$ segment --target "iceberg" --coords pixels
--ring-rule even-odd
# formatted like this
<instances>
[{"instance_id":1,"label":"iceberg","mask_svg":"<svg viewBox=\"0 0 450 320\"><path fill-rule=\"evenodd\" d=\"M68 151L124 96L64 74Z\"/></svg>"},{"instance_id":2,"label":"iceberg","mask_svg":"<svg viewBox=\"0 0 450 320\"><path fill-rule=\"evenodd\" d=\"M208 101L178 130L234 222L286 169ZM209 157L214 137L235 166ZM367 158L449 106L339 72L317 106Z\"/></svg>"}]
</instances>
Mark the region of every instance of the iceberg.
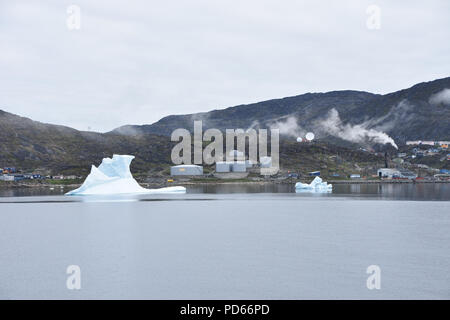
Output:
<instances>
[{"instance_id":1,"label":"iceberg","mask_svg":"<svg viewBox=\"0 0 450 320\"><path fill-rule=\"evenodd\" d=\"M331 192L332 190L332 186L331 184L327 184L327 182L323 182L321 178L317 176L310 184L298 182L295 184L296 191L301 191L322 192Z\"/></svg>"},{"instance_id":2,"label":"iceberg","mask_svg":"<svg viewBox=\"0 0 450 320\"><path fill-rule=\"evenodd\" d=\"M177 193L185 193L187 189L181 186L168 187L156 189L148 189L141 187L133 177L130 171L130 165L135 156L128 155L115 155L111 158L104 158L98 168L92 165L90 173L80 188L67 192L66 195L100 195L123 194L138 194Z\"/></svg>"}]
</instances>

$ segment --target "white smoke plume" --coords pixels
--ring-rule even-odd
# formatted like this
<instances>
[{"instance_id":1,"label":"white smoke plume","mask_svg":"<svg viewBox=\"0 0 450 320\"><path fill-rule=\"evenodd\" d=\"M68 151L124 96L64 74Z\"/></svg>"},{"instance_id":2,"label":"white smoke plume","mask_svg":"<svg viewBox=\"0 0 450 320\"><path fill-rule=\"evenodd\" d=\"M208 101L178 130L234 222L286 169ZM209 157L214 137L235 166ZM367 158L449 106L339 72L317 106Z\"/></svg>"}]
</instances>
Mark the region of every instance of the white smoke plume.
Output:
<instances>
[{"instance_id":1,"label":"white smoke plume","mask_svg":"<svg viewBox=\"0 0 450 320\"><path fill-rule=\"evenodd\" d=\"M429 103L433 105L437 105L441 104L450 105L450 89L446 88L437 93L432 95L429 99Z\"/></svg>"},{"instance_id":2,"label":"white smoke plume","mask_svg":"<svg viewBox=\"0 0 450 320\"><path fill-rule=\"evenodd\" d=\"M280 135L284 135L293 137L297 138L299 136L303 136L305 132L302 128L298 125L297 120L294 116L289 116L291 117L288 117L270 124L269 127L271 129L279 129Z\"/></svg>"},{"instance_id":3,"label":"white smoke plume","mask_svg":"<svg viewBox=\"0 0 450 320\"><path fill-rule=\"evenodd\" d=\"M334 108L330 110L327 118L319 122L318 121L318 126L327 133L340 138L351 142L360 143L365 143L369 142L383 144L390 144L398 150L398 147L393 139L383 132L372 129L367 128L368 123L367 122L357 125L345 124L340 120L339 114L337 110Z\"/></svg>"}]
</instances>

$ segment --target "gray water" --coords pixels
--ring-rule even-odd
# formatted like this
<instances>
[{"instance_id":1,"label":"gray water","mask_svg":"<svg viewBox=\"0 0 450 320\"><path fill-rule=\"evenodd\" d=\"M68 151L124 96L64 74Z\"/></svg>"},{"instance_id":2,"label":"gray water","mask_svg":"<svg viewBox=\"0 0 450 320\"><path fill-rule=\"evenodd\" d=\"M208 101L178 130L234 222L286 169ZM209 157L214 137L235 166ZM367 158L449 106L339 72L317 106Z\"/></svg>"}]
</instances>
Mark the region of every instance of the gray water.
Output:
<instances>
[{"instance_id":1,"label":"gray water","mask_svg":"<svg viewBox=\"0 0 450 320\"><path fill-rule=\"evenodd\" d=\"M15 190L15 196L0 198L0 299L129 299L432 299L450 299L450 208L448 185L438 184L413 188L407 185L379 189L377 185L336 188L332 194L297 194L282 187L224 185L189 188L186 195L99 197L66 197L59 194L61 190L52 190L53 195L43 195L44 191L31 196L24 191ZM66 267L77 264L81 269L81 290L69 290L66 286ZM366 268L377 264L381 269L381 290L368 290Z\"/></svg>"}]
</instances>

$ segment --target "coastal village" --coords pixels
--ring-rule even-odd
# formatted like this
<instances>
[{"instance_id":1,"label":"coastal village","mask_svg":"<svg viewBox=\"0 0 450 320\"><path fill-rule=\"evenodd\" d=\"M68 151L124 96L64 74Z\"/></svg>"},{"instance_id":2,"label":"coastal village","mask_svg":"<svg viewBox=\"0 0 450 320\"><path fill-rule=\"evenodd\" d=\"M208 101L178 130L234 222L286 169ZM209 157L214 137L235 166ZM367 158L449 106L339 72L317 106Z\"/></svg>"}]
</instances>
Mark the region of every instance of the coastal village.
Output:
<instances>
[{"instance_id":1,"label":"coastal village","mask_svg":"<svg viewBox=\"0 0 450 320\"><path fill-rule=\"evenodd\" d=\"M376 167L358 167L356 164L353 172L344 174L340 172L323 172L320 170L306 172L306 174L283 168L277 173L276 177L270 177L278 181L296 179L319 176L325 176L335 182L359 182L370 181L374 182L379 181L393 182L422 181L450 181L450 170L442 167L448 166L450 159L450 154L448 151L449 141L408 141L403 151L390 155L361 148L360 151L367 152L384 159L384 166ZM222 180L242 179L251 177L255 180L261 180L260 168L271 167L271 157L263 157L258 164L254 164L241 153L234 149L230 155L234 157L233 161L221 162L216 162L214 172L204 173L204 166L196 165L184 165L172 166L170 173L172 177L182 178L187 177L191 178L196 177L213 177ZM440 168L427 164L431 158L435 159L439 157Z\"/></svg>"},{"instance_id":2,"label":"coastal village","mask_svg":"<svg viewBox=\"0 0 450 320\"><path fill-rule=\"evenodd\" d=\"M236 150L230 154L232 161L217 162L214 166L206 168L199 165L183 165L171 166L167 177L159 180L165 184L175 181L179 182L238 181L242 182L249 181L267 181L288 182L299 179L308 179L308 177L323 176L335 182L349 183L374 182L380 181L389 182L431 182L450 181L450 172L449 168L450 158L449 148L450 141L407 141L402 151L389 155L361 148L360 152L367 152L384 159L384 166L376 167L360 167L356 164L352 172L345 173L339 172L322 172L319 167L315 171L301 172L287 168L282 168L277 174L269 176L261 173L261 168L269 168L273 165L271 157L262 157L258 164L254 163L246 158L244 154ZM19 168L12 167L7 165L0 167L0 182L36 182L42 184L48 183L55 184L77 183L86 177L71 174L67 175L60 174L50 175L47 170L39 169L31 171L25 171ZM436 166L436 161L428 165L430 158L439 158L439 167ZM141 182L147 182L141 178Z\"/></svg>"}]
</instances>

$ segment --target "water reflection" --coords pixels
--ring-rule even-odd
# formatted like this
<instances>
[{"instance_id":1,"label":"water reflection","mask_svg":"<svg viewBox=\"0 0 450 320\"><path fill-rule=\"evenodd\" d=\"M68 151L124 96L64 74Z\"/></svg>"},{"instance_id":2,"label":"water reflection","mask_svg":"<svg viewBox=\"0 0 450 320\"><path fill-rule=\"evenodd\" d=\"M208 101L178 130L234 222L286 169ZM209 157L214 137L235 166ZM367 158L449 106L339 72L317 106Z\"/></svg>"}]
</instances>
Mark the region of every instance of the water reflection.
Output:
<instances>
[{"instance_id":1,"label":"water reflection","mask_svg":"<svg viewBox=\"0 0 450 320\"><path fill-rule=\"evenodd\" d=\"M29 196L58 195L62 195L69 190L66 189L68 188L56 186L58 187L35 187L15 188L17 187L11 188L0 188L0 197L14 197Z\"/></svg>"},{"instance_id":2,"label":"water reflection","mask_svg":"<svg viewBox=\"0 0 450 320\"><path fill-rule=\"evenodd\" d=\"M450 184L442 183L406 183L402 184L334 184L332 192L319 193L303 192L297 192L303 195L311 194L318 194L324 196L341 196L360 197L365 196L392 199L417 200L450 200ZM295 193L296 191L294 184L224 184L212 185L204 184L206 185L187 186L187 193L204 193L221 194L244 193Z\"/></svg>"},{"instance_id":3,"label":"water reflection","mask_svg":"<svg viewBox=\"0 0 450 320\"><path fill-rule=\"evenodd\" d=\"M296 193L295 184L257 183L253 184L214 184L192 185L186 186L187 190L187 195L149 195L95 196L61 197L60 201L103 202L146 201L171 200L189 200L194 195L206 194L213 195L227 194L232 195L259 194L283 194L288 196L305 197L329 197L374 198L408 200L450 200L450 184L442 183L392 184L335 184L332 191L323 193L301 192ZM0 196L5 198L14 197L62 196L71 189L64 187L45 188L40 187L31 187L27 188L11 188L13 189L0 188ZM35 201L41 201L44 199L38 199ZM198 195L194 198L198 199Z\"/></svg>"}]
</instances>

